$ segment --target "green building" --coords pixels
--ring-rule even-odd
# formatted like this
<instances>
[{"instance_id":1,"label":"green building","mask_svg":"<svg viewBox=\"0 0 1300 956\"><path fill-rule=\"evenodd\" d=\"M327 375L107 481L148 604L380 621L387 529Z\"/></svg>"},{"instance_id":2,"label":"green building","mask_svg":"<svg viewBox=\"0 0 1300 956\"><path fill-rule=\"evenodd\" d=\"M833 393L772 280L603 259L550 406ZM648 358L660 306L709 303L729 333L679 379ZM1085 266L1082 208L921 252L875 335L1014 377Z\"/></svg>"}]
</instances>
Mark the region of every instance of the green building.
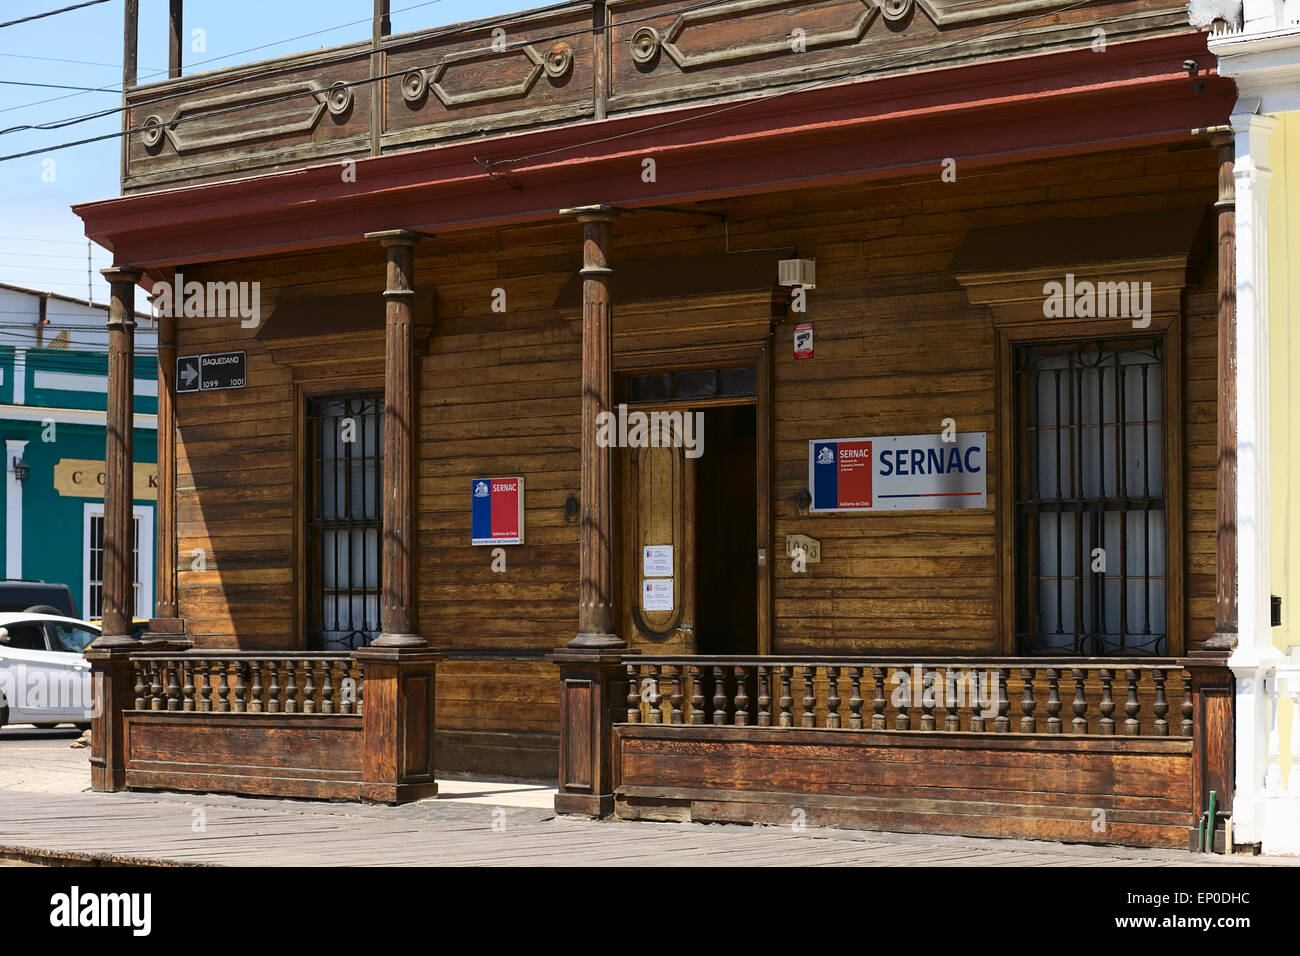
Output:
<instances>
[{"instance_id":1,"label":"green building","mask_svg":"<svg viewBox=\"0 0 1300 956\"><path fill-rule=\"evenodd\" d=\"M5 498L0 513L0 542L5 577L68 584L83 618L99 618L101 609L105 427L107 388L107 306L0 283L0 432L5 452ZM147 314L136 316L135 424L136 617L152 617L155 546L154 515L157 496L156 441L157 382L156 332Z\"/></svg>"}]
</instances>

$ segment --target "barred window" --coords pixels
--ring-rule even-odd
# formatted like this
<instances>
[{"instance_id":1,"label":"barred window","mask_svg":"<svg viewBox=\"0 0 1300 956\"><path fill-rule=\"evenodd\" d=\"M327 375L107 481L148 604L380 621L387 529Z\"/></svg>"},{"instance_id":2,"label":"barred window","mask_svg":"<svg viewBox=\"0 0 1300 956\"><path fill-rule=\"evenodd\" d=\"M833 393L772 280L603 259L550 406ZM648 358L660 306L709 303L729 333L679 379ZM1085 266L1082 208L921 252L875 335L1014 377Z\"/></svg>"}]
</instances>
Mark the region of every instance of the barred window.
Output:
<instances>
[{"instance_id":1,"label":"barred window","mask_svg":"<svg viewBox=\"0 0 1300 956\"><path fill-rule=\"evenodd\" d=\"M1164 434L1165 359L1160 338L1126 338L1014 346L1015 418L1015 627L1018 653L1102 656L1117 654L1168 654Z\"/></svg>"},{"instance_id":2,"label":"barred window","mask_svg":"<svg viewBox=\"0 0 1300 956\"><path fill-rule=\"evenodd\" d=\"M312 398L308 399L309 475L308 581L309 587L307 639L310 648L320 650L354 649L369 644L380 632L381 493L383 434L383 402L380 394Z\"/></svg>"}]
</instances>

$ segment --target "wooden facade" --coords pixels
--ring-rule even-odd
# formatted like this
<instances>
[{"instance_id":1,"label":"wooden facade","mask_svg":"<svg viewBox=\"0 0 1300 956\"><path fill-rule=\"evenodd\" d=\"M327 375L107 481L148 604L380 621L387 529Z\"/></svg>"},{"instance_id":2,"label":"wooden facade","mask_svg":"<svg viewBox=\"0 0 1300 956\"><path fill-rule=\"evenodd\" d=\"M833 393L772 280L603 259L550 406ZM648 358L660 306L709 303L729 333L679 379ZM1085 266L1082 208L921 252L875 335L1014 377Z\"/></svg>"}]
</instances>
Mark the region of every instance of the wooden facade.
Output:
<instances>
[{"instance_id":1,"label":"wooden facade","mask_svg":"<svg viewBox=\"0 0 1300 956\"><path fill-rule=\"evenodd\" d=\"M786 823L801 808L812 823L1151 845L1187 845L1212 790L1230 804L1231 691L1212 639L1225 623L1215 557L1221 553L1219 153L1204 131L1223 121L1231 87L1181 64L1205 46L1178 4L1141 0L1051 12L1048 4L750 0L678 15L670 3L631 1L564 5L502 21L373 42L130 90L123 198L79 208L90 232L154 282L259 283L261 321L178 315L174 355L245 352L245 387L174 394L174 489L166 569L180 644L154 685L147 656L107 646L102 671L124 705L101 729L117 785L397 800L430 792L433 770L556 778L563 812ZM1128 339L1159 342L1165 632L1138 656L1027 657L1017 642L1015 350L1019 344ZM338 712L318 682L290 713L281 657L313 667L312 402L341 393L384 396L382 638L323 667L365 666L365 711ZM987 508L850 515L807 511L809 439L938 433L947 421L988 437ZM865 703L864 672L981 662L1007 672L1005 707L986 727L942 708L911 720ZM714 377L715 392L660 396L659 406L707 414L702 458L598 446L594 422L649 382L686 373ZM1044 283L1065 276L1150 282L1150 320L1043 317ZM471 541L470 480L500 474L525 478L525 543L506 548L504 569ZM674 545L674 610L655 615L637 606L639 544ZM817 261L804 313L776 279L783 259ZM238 677L207 698L187 676L206 653ZM820 563L796 571L784 547L791 534L820 541ZM399 745L365 744L373 714L402 722ZM815 323L815 357L792 356L792 325ZM710 115L721 104L779 90L787 95ZM997 32L987 23L1016 14L1033 25ZM512 40L505 52L485 47L498 24ZM1109 829L1091 828L1097 806L1113 815ZM1103 24L1110 52L1088 49ZM806 47L791 53L792 23Z\"/></svg>"}]
</instances>

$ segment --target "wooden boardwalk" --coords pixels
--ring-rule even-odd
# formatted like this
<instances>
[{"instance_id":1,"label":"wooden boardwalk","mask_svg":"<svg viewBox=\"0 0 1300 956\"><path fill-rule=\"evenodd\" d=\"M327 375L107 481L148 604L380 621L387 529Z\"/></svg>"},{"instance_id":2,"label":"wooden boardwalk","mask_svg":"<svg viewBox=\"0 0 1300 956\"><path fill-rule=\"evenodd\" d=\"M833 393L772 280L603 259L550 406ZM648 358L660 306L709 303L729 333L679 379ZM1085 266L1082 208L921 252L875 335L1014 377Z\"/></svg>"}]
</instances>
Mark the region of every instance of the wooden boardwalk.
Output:
<instances>
[{"instance_id":1,"label":"wooden boardwalk","mask_svg":"<svg viewBox=\"0 0 1300 956\"><path fill-rule=\"evenodd\" d=\"M403 865L644 865L763 866L767 865L990 866L1126 866L1233 865L1239 863L1300 864L1300 860L1202 856L1177 852L915 835L769 827L603 822L554 817L549 811L527 806L493 806L481 800L438 799L397 808L211 796L82 793L73 795L0 793L0 855L15 859L74 860L97 863L276 866Z\"/></svg>"}]
</instances>

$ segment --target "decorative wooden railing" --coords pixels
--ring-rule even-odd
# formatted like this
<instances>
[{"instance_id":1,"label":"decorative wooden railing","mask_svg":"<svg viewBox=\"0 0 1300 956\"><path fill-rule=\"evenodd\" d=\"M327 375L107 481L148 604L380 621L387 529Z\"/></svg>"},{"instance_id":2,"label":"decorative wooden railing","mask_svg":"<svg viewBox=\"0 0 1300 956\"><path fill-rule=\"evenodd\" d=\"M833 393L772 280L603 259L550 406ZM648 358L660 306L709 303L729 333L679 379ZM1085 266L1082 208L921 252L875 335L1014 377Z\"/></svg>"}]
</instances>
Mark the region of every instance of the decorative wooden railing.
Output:
<instances>
[{"instance_id":1,"label":"decorative wooden railing","mask_svg":"<svg viewBox=\"0 0 1300 956\"><path fill-rule=\"evenodd\" d=\"M697 820L848 827L1170 847L1220 846L1233 789L1233 677L1220 659L991 658L653 656L594 650L554 655L561 668L562 710L558 811L651 820Z\"/></svg>"},{"instance_id":2,"label":"decorative wooden railing","mask_svg":"<svg viewBox=\"0 0 1300 956\"><path fill-rule=\"evenodd\" d=\"M1027 659L1021 658L914 659L878 658L730 658L651 657L627 656L628 689L626 723L881 730L1191 737L1193 732L1192 675L1178 662L1165 659L1098 660L1094 658ZM1171 695L1178 704L1171 717Z\"/></svg>"},{"instance_id":3,"label":"decorative wooden railing","mask_svg":"<svg viewBox=\"0 0 1300 956\"><path fill-rule=\"evenodd\" d=\"M366 647L349 653L288 651L149 650L133 645L90 648L96 708L92 728L92 786L94 790L171 789L373 801L395 803L437 794L434 778L435 677L440 654L429 648Z\"/></svg>"},{"instance_id":4,"label":"decorative wooden railing","mask_svg":"<svg viewBox=\"0 0 1300 956\"><path fill-rule=\"evenodd\" d=\"M130 659L134 675L134 709L155 711L311 714L362 714L364 665L350 656L327 652L243 654L236 652L175 655L161 652L139 654Z\"/></svg>"}]
</instances>

